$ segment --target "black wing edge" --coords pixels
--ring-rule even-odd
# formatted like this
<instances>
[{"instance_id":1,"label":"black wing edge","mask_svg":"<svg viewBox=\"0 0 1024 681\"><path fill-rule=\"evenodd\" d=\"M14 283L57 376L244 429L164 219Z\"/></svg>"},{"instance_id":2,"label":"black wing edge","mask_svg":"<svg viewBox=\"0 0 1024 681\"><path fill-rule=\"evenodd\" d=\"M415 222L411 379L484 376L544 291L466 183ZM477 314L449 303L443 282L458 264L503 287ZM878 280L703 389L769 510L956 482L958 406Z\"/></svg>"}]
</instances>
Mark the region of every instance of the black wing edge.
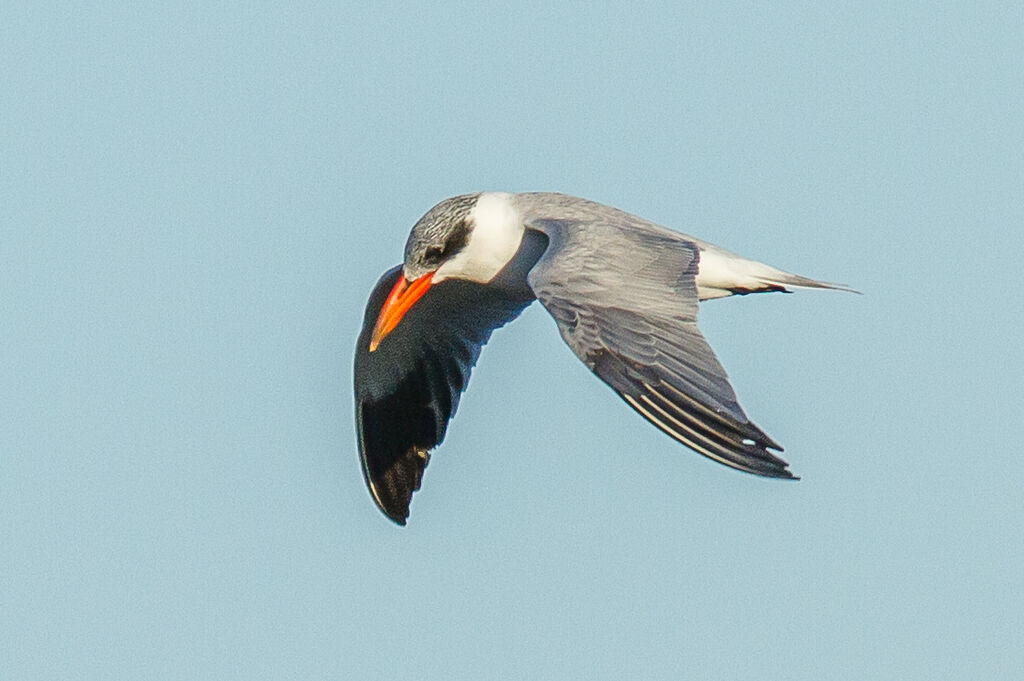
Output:
<instances>
[{"instance_id":1,"label":"black wing edge","mask_svg":"<svg viewBox=\"0 0 1024 681\"><path fill-rule=\"evenodd\" d=\"M735 469L764 477L799 480L788 468L789 464L768 450L772 449L780 452L784 449L752 422L740 422L729 414L713 410L664 381L645 379L643 368L610 352L603 352L595 363L593 371L614 389L617 394L639 414L666 434L704 456Z\"/></svg>"}]
</instances>

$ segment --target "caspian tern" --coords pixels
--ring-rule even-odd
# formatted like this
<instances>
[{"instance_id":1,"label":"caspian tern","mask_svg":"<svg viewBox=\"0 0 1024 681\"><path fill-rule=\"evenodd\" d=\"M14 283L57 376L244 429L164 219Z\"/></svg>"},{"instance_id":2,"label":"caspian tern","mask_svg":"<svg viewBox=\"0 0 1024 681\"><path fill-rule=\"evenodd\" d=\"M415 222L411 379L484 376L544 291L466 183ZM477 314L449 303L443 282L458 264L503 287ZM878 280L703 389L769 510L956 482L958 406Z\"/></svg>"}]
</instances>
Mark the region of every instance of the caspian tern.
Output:
<instances>
[{"instance_id":1,"label":"caspian tern","mask_svg":"<svg viewBox=\"0 0 1024 681\"><path fill-rule=\"evenodd\" d=\"M514 194L487 192L449 198L436 205L415 224L406 243L403 264L386 271L371 292L356 350L354 374L358 439L365 480L377 505L394 522L405 525L413 492L419 489L430 451L441 442L481 350L493 330L509 322L536 298L554 318L563 339L582 361L649 422L697 452L736 469L768 477L794 478L786 462L769 451L783 449L745 415L720 363L697 328L698 301L757 292L786 291L791 287L850 290L842 286L797 276L735 254L606 205L557 193Z\"/></svg>"}]
</instances>

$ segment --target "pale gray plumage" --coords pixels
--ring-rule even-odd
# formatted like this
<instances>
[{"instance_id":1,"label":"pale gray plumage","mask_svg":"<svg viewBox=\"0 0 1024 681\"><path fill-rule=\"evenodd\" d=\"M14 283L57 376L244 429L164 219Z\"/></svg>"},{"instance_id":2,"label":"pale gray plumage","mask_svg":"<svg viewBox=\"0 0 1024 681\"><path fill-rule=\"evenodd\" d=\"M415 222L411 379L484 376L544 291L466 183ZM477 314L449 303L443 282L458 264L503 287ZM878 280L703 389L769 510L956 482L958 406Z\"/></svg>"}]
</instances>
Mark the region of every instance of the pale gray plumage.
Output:
<instances>
[{"instance_id":1,"label":"pale gray plumage","mask_svg":"<svg viewBox=\"0 0 1024 681\"><path fill-rule=\"evenodd\" d=\"M416 223L408 239L402 272L392 270L374 287L356 354L357 417L364 473L377 504L395 521L404 524L413 491L418 489L429 450L441 442L480 349L493 329L511 320L536 297L555 319L563 339L580 359L641 415L671 436L700 453L732 467L763 476L793 478L787 464L770 451L783 449L746 417L719 361L697 328L698 300L757 292L786 291L787 287L844 288L787 273L618 210L589 200L554 193L502 194L482 193L443 200ZM383 318L388 289L405 290L405 281L434 282L420 300L374 352L375 318Z\"/></svg>"}]
</instances>

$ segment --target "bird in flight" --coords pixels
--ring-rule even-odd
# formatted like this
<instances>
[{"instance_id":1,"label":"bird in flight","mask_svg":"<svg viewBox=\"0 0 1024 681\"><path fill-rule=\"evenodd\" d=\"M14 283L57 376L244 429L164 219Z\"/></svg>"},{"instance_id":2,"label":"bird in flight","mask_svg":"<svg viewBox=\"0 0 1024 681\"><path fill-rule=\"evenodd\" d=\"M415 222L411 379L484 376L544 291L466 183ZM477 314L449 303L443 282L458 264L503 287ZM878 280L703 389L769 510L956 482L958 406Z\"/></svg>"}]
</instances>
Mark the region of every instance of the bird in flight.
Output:
<instances>
[{"instance_id":1,"label":"bird in flight","mask_svg":"<svg viewBox=\"0 0 1024 681\"><path fill-rule=\"evenodd\" d=\"M771 452L783 449L745 415L719 361L697 328L698 302L738 294L785 291L792 287L850 290L844 287L787 273L606 205L564 194L483 192L444 199L414 225L406 243L403 264L386 271L371 292L355 354L354 379L358 441L364 477L375 502L392 521L405 525L413 492L419 489L431 450L442 441L481 350L494 330L512 320L531 302L538 299L555 320L561 336L578 358L645 419L692 450L733 468L767 477L794 478L786 462Z\"/></svg>"}]
</instances>

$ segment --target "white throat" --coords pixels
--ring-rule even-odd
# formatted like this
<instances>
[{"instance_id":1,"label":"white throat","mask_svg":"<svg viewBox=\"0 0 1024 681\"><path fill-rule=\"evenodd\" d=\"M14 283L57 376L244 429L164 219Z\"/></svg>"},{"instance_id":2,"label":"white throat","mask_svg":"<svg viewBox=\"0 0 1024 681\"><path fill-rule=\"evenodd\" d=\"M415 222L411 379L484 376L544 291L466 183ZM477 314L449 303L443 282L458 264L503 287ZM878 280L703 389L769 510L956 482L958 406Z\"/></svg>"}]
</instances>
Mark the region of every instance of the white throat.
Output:
<instances>
[{"instance_id":1,"label":"white throat","mask_svg":"<svg viewBox=\"0 0 1024 681\"><path fill-rule=\"evenodd\" d=\"M454 257L442 264L433 277L434 284L449 278L462 279L484 284L489 283L514 257L520 246L525 229L521 215L516 207L513 194L488 192L480 195L469 215L469 222L472 226L466 246Z\"/></svg>"}]
</instances>

